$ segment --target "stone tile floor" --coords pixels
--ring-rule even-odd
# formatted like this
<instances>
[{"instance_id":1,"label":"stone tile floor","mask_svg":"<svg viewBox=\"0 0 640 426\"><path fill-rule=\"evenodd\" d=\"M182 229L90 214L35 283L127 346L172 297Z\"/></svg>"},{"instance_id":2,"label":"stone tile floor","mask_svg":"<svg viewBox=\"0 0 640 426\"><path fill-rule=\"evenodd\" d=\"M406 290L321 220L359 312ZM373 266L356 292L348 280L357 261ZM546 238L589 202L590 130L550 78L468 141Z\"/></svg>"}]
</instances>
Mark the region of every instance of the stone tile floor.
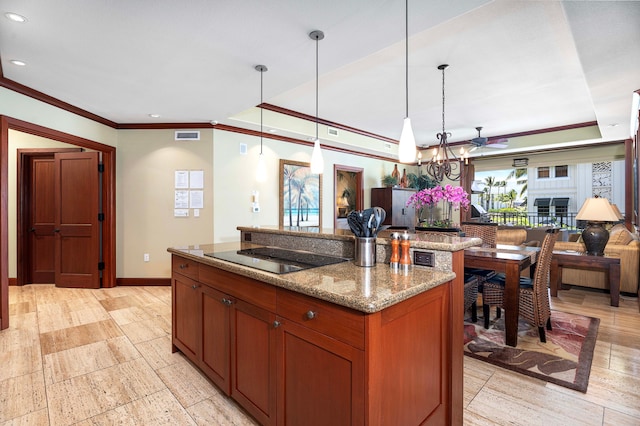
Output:
<instances>
[{"instance_id":1,"label":"stone tile floor","mask_svg":"<svg viewBox=\"0 0 640 426\"><path fill-rule=\"evenodd\" d=\"M171 292L169 287L122 287L94 290L56 288L52 285L30 285L22 287L10 287L10 328L0 333L0 425L233 425L251 425L256 424L234 402L222 394L179 353L171 353ZM498 368L468 357L464 359L464 423L470 425L516 424L523 425L640 425L640 317L637 298L622 296L619 308L610 307L608 294L573 288L552 299L553 308L598 317L601 321L588 391L584 394Z\"/></svg>"}]
</instances>

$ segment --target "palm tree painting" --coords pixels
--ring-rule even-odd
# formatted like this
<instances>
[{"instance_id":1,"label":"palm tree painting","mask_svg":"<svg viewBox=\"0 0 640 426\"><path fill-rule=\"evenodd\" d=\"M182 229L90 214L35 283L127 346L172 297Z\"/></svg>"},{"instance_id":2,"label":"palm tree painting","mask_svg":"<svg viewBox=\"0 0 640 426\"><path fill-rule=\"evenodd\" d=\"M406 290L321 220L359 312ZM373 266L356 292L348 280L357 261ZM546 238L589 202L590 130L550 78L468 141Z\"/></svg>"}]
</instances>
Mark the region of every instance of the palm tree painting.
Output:
<instances>
[{"instance_id":1,"label":"palm tree painting","mask_svg":"<svg viewBox=\"0 0 640 426\"><path fill-rule=\"evenodd\" d=\"M279 225L291 227L321 227L321 175L311 173L310 164L286 160L280 160L280 197L279 202L280 206Z\"/></svg>"}]
</instances>

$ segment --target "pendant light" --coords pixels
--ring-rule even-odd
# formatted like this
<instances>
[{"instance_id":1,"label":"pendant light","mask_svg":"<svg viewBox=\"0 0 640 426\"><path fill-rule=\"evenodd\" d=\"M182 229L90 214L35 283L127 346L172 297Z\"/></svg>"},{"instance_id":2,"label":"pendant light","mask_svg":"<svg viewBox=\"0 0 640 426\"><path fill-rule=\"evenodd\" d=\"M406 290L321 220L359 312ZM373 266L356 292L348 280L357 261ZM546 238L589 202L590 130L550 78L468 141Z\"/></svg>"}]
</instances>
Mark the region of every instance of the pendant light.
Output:
<instances>
[{"instance_id":1,"label":"pendant light","mask_svg":"<svg viewBox=\"0 0 640 426\"><path fill-rule=\"evenodd\" d=\"M399 157L399 161L402 163L411 163L415 161L416 151L416 143L409 116L409 102L408 61L408 0L406 0L405 15L405 85L406 105L405 116L398 149Z\"/></svg>"},{"instance_id":2,"label":"pendant light","mask_svg":"<svg viewBox=\"0 0 640 426\"><path fill-rule=\"evenodd\" d=\"M314 145L312 153L310 169L313 174L322 174L324 169L324 163L319 140L318 133L318 124L319 120L318 111L318 91L319 93L318 85L318 41L324 39L324 33L318 29L308 34L310 38L316 41L316 117L316 124Z\"/></svg>"},{"instance_id":3,"label":"pendant light","mask_svg":"<svg viewBox=\"0 0 640 426\"><path fill-rule=\"evenodd\" d=\"M442 132L437 134L437 139L439 140L438 147L434 148L433 157L427 165L426 170L427 175L432 178L437 182L442 182L445 178L454 181L458 180L462 173L462 167L461 162L466 162L467 153L461 147L460 156L460 160L452 150L451 146L447 139L452 135L445 130L445 70L450 65L446 64L438 65L438 70L442 71Z\"/></svg>"},{"instance_id":4,"label":"pendant light","mask_svg":"<svg viewBox=\"0 0 640 426\"><path fill-rule=\"evenodd\" d=\"M262 65L256 65L254 69L260 72L260 151L256 173L256 179L258 182L262 182L266 181L267 175L265 162L263 152L263 110L262 106L263 100L263 74L268 70L266 66Z\"/></svg>"}]
</instances>

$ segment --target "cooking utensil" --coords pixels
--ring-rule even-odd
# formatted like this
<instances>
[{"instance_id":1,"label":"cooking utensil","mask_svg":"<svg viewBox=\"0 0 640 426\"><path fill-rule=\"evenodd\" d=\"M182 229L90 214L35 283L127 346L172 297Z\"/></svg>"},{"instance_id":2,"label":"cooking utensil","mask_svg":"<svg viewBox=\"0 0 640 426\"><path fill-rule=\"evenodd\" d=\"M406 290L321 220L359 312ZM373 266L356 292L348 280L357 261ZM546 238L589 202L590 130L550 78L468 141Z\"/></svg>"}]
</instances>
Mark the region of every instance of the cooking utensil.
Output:
<instances>
[{"instance_id":1,"label":"cooking utensil","mask_svg":"<svg viewBox=\"0 0 640 426\"><path fill-rule=\"evenodd\" d=\"M355 211L351 211L347 216L347 222L351 230L356 237L362 237L363 232L359 212Z\"/></svg>"}]
</instances>

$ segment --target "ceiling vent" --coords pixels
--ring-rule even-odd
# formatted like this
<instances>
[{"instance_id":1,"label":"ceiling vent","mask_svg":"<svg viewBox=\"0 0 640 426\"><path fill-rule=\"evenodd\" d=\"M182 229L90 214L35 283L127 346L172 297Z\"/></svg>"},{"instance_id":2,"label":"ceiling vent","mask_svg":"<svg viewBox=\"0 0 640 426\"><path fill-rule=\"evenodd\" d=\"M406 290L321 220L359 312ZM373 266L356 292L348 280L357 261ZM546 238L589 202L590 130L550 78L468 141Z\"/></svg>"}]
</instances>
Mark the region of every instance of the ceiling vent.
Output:
<instances>
[{"instance_id":1,"label":"ceiling vent","mask_svg":"<svg viewBox=\"0 0 640 426\"><path fill-rule=\"evenodd\" d=\"M200 131L176 131L175 134L175 140L178 141L195 141L200 140Z\"/></svg>"},{"instance_id":2,"label":"ceiling vent","mask_svg":"<svg viewBox=\"0 0 640 426\"><path fill-rule=\"evenodd\" d=\"M339 136L338 129L330 127L328 127L328 135L332 136L337 137Z\"/></svg>"}]
</instances>

